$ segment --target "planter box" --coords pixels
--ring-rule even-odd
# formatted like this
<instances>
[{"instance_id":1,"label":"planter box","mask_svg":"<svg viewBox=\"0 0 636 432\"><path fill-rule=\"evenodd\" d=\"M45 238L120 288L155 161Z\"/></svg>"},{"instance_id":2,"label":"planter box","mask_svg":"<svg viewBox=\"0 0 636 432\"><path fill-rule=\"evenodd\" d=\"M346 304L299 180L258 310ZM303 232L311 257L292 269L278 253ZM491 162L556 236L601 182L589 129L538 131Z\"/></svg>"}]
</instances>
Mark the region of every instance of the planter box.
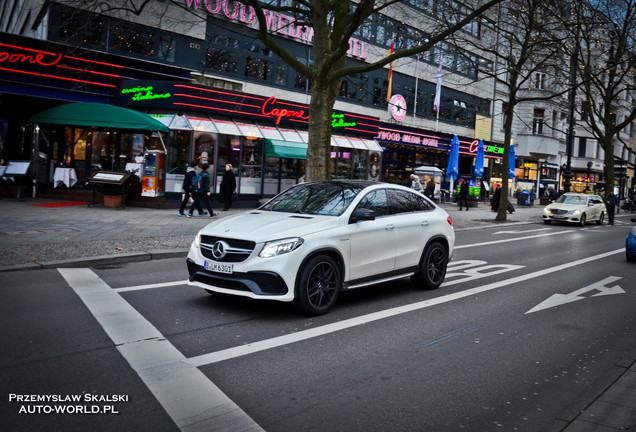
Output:
<instances>
[{"instance_id":1,"label":"planter box","mask_svg":"<svg viewBox=\"0 0 636 432\"><path fill-rule=\"evenodd\" d=\"M104 207L113 208L123 208L124 206L125 200L125 196L117 195L103 195L104 205Z\"/></svg>"}]
</instances>

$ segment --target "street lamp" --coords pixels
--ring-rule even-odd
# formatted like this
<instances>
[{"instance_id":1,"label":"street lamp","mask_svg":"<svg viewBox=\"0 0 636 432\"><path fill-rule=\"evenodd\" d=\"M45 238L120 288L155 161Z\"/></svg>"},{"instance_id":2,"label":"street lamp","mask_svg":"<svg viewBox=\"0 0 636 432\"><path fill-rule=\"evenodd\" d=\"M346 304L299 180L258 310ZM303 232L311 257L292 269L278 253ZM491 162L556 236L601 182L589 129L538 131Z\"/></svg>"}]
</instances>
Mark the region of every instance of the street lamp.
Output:
<instances>
[{"instance_id":1,"label":"street lamp","mask_svg":"<svg viewBox=\"0 0 636 432\"><path fill-rule=\"evenodd\" d=\"M570 192L572 175L571 166L571 161L573 149L573 145L575 132L574 132L576 92L576 75L578 64L579 26L577 22L574 46L574 52L571 58L570 67L571 68L572 80L569 98L570 98L569 125L566 146L567 158L565 170L563 174L564 182L564 192Z\"/></svg>"}]
</instances>

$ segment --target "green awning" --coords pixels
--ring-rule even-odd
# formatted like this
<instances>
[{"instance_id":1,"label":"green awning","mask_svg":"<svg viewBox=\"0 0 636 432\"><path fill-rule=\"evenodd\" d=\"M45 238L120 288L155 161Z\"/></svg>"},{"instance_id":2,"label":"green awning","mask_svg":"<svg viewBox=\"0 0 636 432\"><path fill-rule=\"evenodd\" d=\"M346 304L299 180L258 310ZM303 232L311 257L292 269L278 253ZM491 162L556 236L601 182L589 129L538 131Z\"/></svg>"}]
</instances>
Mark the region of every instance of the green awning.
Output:
<instances>
[{"instance_id":1,"label":"green awning","mask_svg":"<svg viewBox=\"0 0 636 432\"><path fill-rule=\"evenodd\" d=\"M307 159L307 144L300 142L286 141L271 139L265 139L265 157L276 157L298 159Z\"/></svg>"},{"instance_id":2,"label":"green awning","mask_svg":"<svg viewBox=\"0 0 636 432\"><path fill-rule=\"evenodd\" d=\"M72 126L80 126L122 129L145 130L168 132L168 127L150 116L140 112L107 104L95 103L69 103L50 108L31 116L30 121L34 123L55 124L60 124Z\"/></svg>"}]
</instances>

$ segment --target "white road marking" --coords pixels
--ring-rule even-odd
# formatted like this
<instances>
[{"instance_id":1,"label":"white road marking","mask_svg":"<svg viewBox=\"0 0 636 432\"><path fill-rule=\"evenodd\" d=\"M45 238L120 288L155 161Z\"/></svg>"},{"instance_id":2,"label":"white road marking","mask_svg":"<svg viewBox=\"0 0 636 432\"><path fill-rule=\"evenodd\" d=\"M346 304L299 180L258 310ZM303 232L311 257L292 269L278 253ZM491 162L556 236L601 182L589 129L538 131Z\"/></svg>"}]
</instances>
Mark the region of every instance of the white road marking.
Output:
<instances>
[{"instance_id":1,"label":"white road marking","mask_svg":"<svg viewBox=\"0 0 636 432\"><path fill-rule=\"evenodd\" d=\"M492 233L492 235L505 234L517 234L534 232L551 230L553 228L540 228L542 229L522 230L517 230L499 231Z\"/></svg>"},{"instance_id":2,"label":"white road marking","mask_svg":"<svg viewBox=\"0 0 636 432\"><path fill-rule=\"evenodd\" d=\"M568 230L564 231L556 232L553 233L541 234L529 236L513 238L499 240L479 243L470 244L468 245L454 246L454 249L461 249L475 247L490 245L495 244L511 242L532 239L549 236L560 235L575 232L574 230Z\"/></svg>"},{"instance_id":3,"label":"white road marking","mask_svg":"<svg viewBox=\"0 0 636 432\"><path fill-rule=\"evenodd\" d=\"M181 431L187 432L210 431L264 431L261 427L257 424L232 401L163 336L157 329L90 269L57 269L91 312L112 340L121 354L138 374Z\"/></svg>"},{"instance_id":4,"label":"white road marking","mask_svg":"<svg viewBox=\"0 0 636 432\"><path fill-rule=\"evenodd\" d=\"M528 311L525 313L527 314L576 301L586 299L582 295L592 291L600 291L590 297L595 297L625 293L625 291L618 285L611 287L605 286L608 284L617 281L623 277L611 276L568 294L555 294Z\"/></svg>"},{"instance_id":5,"label":"white road marking","mask_svg":"<svg viewBox=\"0 0 636 432\"><path fill-rule=\"evenodd\" d=\"M445 303L532 279L591 262L624 252L624 248L615 250L530 273L459 292L416 303L401 306L345 320L319 327L223 350L189 358L188 361L195 366L202 366L290 344L379 320Z\"/></svg>"},{"instance_id":6,"label":"white road marking","mask_svg":"<svg viewBox=\"0 0 636 432\"><path fill-rule=\"evenodd\" d=\"M141 290L150 289L160 288L172 286L183 285L187 285L188 281L186 279L181 281L177 281L160 283L134 286L118 288L113 288L113 291L118 292L124 292Z\"/></svg>"}]
</instances>

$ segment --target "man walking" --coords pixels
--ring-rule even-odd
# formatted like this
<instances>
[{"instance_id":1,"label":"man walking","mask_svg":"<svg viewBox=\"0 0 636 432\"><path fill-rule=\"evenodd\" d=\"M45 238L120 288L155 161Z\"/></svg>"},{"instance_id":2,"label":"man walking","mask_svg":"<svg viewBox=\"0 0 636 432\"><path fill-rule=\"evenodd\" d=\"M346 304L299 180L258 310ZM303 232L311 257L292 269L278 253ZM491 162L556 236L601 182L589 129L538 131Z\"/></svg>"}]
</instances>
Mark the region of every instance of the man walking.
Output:
<instances>
[{"instance_id":1,"label":"man walking","mask_svg":"<svg viewBox=\"0 0 636 432\"><path fill-rule=\"evenodd\" d=\"M208 172L209 164L203 163L201 167L202 169L201 173L197 175L193 178L192 189L194 196L194 201L191 206L187 215L187 217L192 217L194 209L201 206L200 201L205 201L210 217L216 216L212 209L210 201L210 180Z\"/></svg>"},{"instance_id":2,"label":"man walking","mask_svg":"<svg viewBox=\"0 0 636 432\"><path fill-rule=\"evenodd\" d=\"M614 216L617 203L617 199L612 190L610 190L608 194L605 198L606 210L607 208L608 221L609 225L614 225Z\"/></svg>"},{"instance_id":3,"label":"man walking","mask_svg":"<svg viewBox=\"0 0 636 432\"><path fill-rule=\"evenodd\" d=\"M459 209L461 212L462 208L462 203L464 203L466 207L466 211L470 210L469 209L468 197L469 193L468 180L466 179L461 179L463 180L460 186L459 201Z\"/></svg>"},{"instance_id":4,"label":"man walking","mask_svg":"<svg viewBox=\"0 0 636 432\"><path fill-rule=\"evenodd\" d=\"M190 198L194 199L194 195L192 189L192 183L193 179L196 174L196 168L198 165L198 161L194 160L190 164L190 165L187 169L182 186L183 193L184 192L178 215L181 216L185 216L184 211L187 204ZM203 211L199 203L197 209L201 217L207 213Z\"/></svg>"}]
</instances>

